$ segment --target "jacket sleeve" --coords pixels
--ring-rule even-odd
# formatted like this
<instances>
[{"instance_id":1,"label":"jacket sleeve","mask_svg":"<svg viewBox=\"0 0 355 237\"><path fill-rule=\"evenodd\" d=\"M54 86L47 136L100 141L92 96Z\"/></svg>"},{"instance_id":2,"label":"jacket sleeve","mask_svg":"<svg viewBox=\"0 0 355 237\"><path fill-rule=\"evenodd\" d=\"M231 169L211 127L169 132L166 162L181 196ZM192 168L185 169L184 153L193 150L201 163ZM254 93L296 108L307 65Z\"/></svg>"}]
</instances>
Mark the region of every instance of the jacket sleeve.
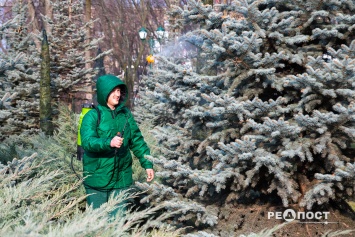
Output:
<instances>
[{"instance_id":1,"label":"jacket sleeve","mask_svg":"<svg viewBox=\"0 0 355 237\"><path fill-rule=\"evenodd\" d=\"M82 147L85 151L92 152L100 152L107 151L112 149L110 145L111 139L106 137L107 138L100 138L97 133L97 125L98 115L96 111L97 110L91 110L83 118L80 130L81 138L81 143Z\"/></svg>"},{"instance_id":2,"label":"jacket sleeve","mask_svg":"<svg viewBox=\"0 0 355 237\"><path fill-rule=\"evenodd\" d=\"M150 155L150 150L144 139L140 130L131 113L130 111L129 113L128 122L129 122L131 133L131 138L129 142L129 146L134 155L138 158L141 165L144 169L149 169L153 168L153 163L144 157L144 155Z\"/></svg>"}]
</instances>

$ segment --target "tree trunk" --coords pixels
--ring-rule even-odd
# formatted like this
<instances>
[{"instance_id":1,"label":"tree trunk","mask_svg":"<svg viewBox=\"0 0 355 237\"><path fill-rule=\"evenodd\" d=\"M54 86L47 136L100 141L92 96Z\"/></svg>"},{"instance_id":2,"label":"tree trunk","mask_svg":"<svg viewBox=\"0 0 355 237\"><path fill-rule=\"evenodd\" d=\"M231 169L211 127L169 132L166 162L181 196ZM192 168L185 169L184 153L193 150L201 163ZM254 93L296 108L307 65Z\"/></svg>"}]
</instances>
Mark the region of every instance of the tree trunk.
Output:
<instances>
[{"instance_id":1,"label":"tree trunk","mask_svg":"<svg viewBox=\"0 0 355 237\"><path fill-rule=\"evenodd\" d=\"M130 67L134 64L128 64L128 67L126 68L125 77L125 84L126 82L129 97L128 97L129 99L126 104L131 110L133 110L134 92L133 90L134 86L134 82L136 78L136 68L132 68Z\"/></svg>"},{"instance_id":2,"label":"tree trunk","mask_svg":"<svg viewBox=\"0 0 355 237\"><path fill-rule=\"evenodd\" d=\"M39 29L40 29L38 21L38 19L36 16L35 8L33 0L29 1L28 2L28 11L31 24L30 24L31 26L30 31L36 34L39 33ZM41 44L40 40L36 37L32 37L36 46L36 48L38 51L38 53L41 49Z\"/></svg>"},{"instance_id":3,"label":"tree trunk","mask_svg":"<svg viewBox=\"0 0 355 237\"><path fill-rule=\"evenodd\" d=\"M98 71L97 75L95 77L93 86L92 91L94 91L94 88L98 78L106 74L104 64L104 58L102 57L100 58L95 60L94 65L93 67L97 69ZM97 105L97 93L93 93L93 98L92 100L95 105ZM98 50L96 56L100 55L102 52L101 48L98 48ZM123 79L122 77L121 79Z\"/></svg>"},{"instance_id":4,"label":"tree trunk","mask_svg":"<svg viewBox=\"0 0 355 237\"><path fill-rule=\"evenodd\" d=\"M213 6L213 0L205 0L202 2L206 5L210 5Z\"/></svg>"},{"instance_id":5,"label":"tree trunk","mask_svg":"<svg viewBox=\"0 0 355 237\"><path fill-rule=\"evenodd\" d=\"M43 29L43 36L41 54L42 61L41 62L41 68L40 91L40 127L43 132L47 135L52 135L53 133L52 114L51 103L50 80L50 64L49 47L47 39L46 31Z\"/></svg>"},{"instance_id":6,"label":"tree trunk","mask_svg":"<svg viewBox=\"0 0 355 237\"><path fill-rule=\"evenodd\" d=\"M85 19L86 23L87 23L91 21L91 7L92 5L91 0L86 0L85 3ZM91 63L88 61L91 59L91 55L90 50L86 50L85 54L85 58L86 62L85 67L86 69L90 69L91 67ZM88 24L86 31L86 42L84 43L88 44L90 42L91 34L91 30L89 25Z\"/></svg>"},{"instance_id":7,"label":"tree trunk","mask_svg":"<svg viewBox=\"0 0 355 237\"><path fill-rule=\"evenodd\" d=\"M68 13L69 15L69 20L72 20L72 11L73 13L72 6L72 0L69 0L69 5L68 3L69 6L68 12L69 11Z\"/></svg>"},{"instance_id":8,"label":"tree trunk","mask_svg":"<svg viewBox=\"0 0 355 237\"><path fill-rule=\"evenodd\" d=\"M51 1L49 0L44 0L44 2L45 14L48 18L53 19L53 13L52 11L53 9L51 5ZM50 26L44 22L44 28L46 31L46 32L50 34L51 32Z\"/></svg>"}]
</instances>

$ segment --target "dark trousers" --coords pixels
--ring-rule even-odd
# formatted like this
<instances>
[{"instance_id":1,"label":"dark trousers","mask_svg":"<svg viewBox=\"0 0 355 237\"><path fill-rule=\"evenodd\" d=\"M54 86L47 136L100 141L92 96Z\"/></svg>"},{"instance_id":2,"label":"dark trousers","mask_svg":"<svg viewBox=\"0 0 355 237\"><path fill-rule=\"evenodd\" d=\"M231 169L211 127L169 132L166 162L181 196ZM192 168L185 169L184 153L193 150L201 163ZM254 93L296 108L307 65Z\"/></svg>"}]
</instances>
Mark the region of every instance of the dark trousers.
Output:
<instances>
[{"instance_id":1,"label":"dark trousers","mask_svg":"<svg viewBox=\"0 0 355 237\"><path fill-rule=\"evenodd\" d=\"M130 188L128 187L129 188L115 189L104 191L100 191L88 188L86 188L86 194L91 195L87 197L87 203L89 206L92 205L93 209L99 208L102 204L107 203L111 195L115 197L117 197L121 192L126 190ZM116 208L110 213L110 217L116 217L118 214L120 217L124 217L127 210L128 199L118 204Z\"/></svg>"}]
</instances>

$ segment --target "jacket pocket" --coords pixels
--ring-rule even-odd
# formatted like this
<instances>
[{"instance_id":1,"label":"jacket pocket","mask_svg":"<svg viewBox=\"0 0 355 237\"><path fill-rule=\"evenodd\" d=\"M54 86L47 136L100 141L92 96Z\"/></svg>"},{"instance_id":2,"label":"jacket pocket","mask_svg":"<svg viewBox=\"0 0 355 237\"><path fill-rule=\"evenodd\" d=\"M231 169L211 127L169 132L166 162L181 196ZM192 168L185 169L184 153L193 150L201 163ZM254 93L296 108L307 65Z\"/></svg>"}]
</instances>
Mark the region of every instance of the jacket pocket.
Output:
<instances>
[{"instance_id":1,"label":"jacket pocket","mask_svg":"<svg viewBox=\"0 0 355 237\"><path fill-rule=\"evenodd\" d=\"M95 158L91 158L85 155L84 156L83 163L83 167L84 171L88 173L89 174L94 174L97 169L99 165L100 167L99 160L101 159Z\"/></svg>"},{"instance_id":2,"label":"jacket pocket","mask_svg":"<svg viewBox=\"0 0 355 237\"><path fill-rule=\"evenodd\" d=\"M119 165L120 171L124 171L132 166L132 157L129 151L129 150L124 154L122 154L119 158Z\"/></svg>"},{"instance_id":3,"label":"jacket pocket","mask_svg":"<svg viewBox=\"0 0 355 237\"><path fill-rule=\"evenodd\" d=\"M95 171L98 171L101 167L102 166L101 163L102 163L100 158L98 158L96 163L96 167Z\"/></svg>"},{"instance_id":4,"label":"jacket pocket","mask_svg":"<svg viewBox=\"0 0 355 237\"><path fill-rule=\"evenodd\" d=\"M103 138L107 137L111 137L115 136L114 131L116 129L112 128L107 128L103 129L99 127L98 126L97 130L99 137Z\"/></svg>"}]
</instances>

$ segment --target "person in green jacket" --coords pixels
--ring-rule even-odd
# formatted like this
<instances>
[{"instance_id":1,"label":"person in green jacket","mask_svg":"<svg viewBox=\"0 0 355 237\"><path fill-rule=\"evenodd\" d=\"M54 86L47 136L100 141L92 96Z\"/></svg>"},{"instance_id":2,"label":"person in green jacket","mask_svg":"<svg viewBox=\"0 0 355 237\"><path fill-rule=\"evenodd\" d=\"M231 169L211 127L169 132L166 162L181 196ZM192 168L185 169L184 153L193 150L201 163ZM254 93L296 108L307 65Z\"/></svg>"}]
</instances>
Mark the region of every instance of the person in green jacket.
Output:
<instances>
[{"instance_id":1,"label":"person in green jacket","mask_svg":"<svg viewBox=\"0 0 355 237\"><path fill-rule=\"evenodd\" d=\"M97 107L100 113L100 121L98 126L98 113L95 109L90 111L84 116L80 130L81 140L82 146L85 152L83 158L84 186L88 195L87 204L97 208L106 203L111 195L117 195L122 191L127 189L133 184L132 171L132 157L130 151L138 158L141 165L146 171L148 182L152 181L154 177L153 163L143 156L150 154L150 151L130 111L124 104L128 99L128 93L127 86L117 77L113 75L105 75L98 78L96 85L98 106ZM124 203L111 215L115 215L119 211L126 211Z\"/></svg>"}]
</instances>

